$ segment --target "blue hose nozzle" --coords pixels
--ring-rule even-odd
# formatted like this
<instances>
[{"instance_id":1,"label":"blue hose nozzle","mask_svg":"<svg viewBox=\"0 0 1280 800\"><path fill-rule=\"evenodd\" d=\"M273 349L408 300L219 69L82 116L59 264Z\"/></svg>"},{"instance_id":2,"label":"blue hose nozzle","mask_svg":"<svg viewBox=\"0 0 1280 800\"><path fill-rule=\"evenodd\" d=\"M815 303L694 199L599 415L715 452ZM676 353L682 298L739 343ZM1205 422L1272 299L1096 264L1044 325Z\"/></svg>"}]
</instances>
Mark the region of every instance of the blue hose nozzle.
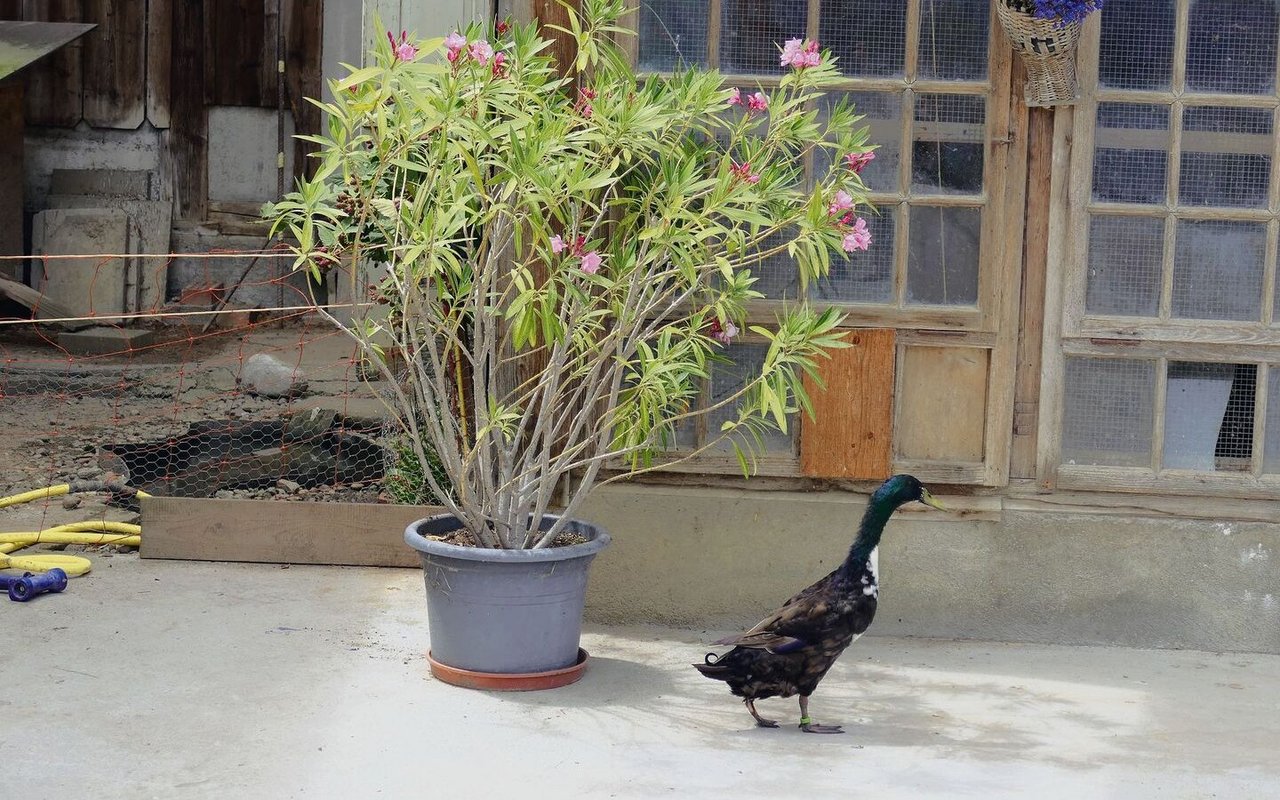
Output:
<instances>
[{"instance_id":1,"label":"blue hose nozzle","mask_svg":"<svg viewBox=\"0 0 1280 800\"><path fill-rule=\"evenodd\" d=\"M0 576L0 589L7 588L10 599L17 602L25 602L40 594L48 592L61 592L67 587L68 577L64 570L54 567L47 572L39 575L34 575L29 572L20 577Z\"/></svg>"}]
</instances>

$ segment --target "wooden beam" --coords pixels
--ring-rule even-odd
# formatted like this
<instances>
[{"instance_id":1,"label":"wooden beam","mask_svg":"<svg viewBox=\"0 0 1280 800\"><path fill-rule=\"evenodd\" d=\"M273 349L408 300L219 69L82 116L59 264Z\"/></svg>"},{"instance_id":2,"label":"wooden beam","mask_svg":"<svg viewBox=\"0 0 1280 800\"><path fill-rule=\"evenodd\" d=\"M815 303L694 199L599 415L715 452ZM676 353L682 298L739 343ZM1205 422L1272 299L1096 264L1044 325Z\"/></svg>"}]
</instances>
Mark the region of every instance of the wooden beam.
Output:
<instances>
[{"instance_id":1,"label":"wooden beam","mask_svg":"<svg viewBox=\"0 0 1280 800\"><path fill-rule=\"evenodd\" d=\"M275 0L204 0L204 31L205 53L204 100L207 106L275 107L276 101L276 88L274 54L275 43L274 30L269 41L266 8L269 4L274 15ZM267 62L271 62L268 81Z\"/></svg>"},{"instance_id":2,"label":"wooden beam","mask_svg":"<svg viewBox=\"0 0 1280 800\"><path fill-rule=\"evenodd\" d=\"M534 15L542 31L542 35L553 43L547 52L554 58L559 70L563 74L570 70L577 56L576 44L570 35L562 31L553 30L546 26L553 25L568 29L569 7L579 13L581 9L581 0L541 0L534 0Z\"/></svg>"},{"instance_id":3,"label":"wooden beam","mask_svg":"<svg viewBox=\"0 0 1280 800\"><path fill-rule=\"evenodd\" d=\"M73 127L81 121L83 109L83 83L82 52L86 39L95 35L96 30L62 48L27 71L24 76L26 84L26 119L28 126ZM83 22L81 0L25 0L23 18L30 21Z\"/></svg>"},{"instance_id":4,"label":"wooden beam","mask_svg":"<svg viewBox=\"0 0 1280 800\"><path fill-rule=\"evenodd\" d=\"M403 542L405 526L421 518L445 512L441 508L392 505L159 497L141 500L143 531L141 557L188 560L360 566L416 567L421 563L416 553Z\"/></svg>"},{"instance_id":5,"label":"wooden beam","mask_svg":"<svg viewBox=\"0 0 1280 800\"><path fill-rule=\"evenodd\" d=\"M1048 108L1033 108L1029 110L1028 133L1028 162L1026 186L1026 217L1023 247L1023 286L1014 401L1013 438L1011 461L1011 478L1034 478L1036 465L1036 439L1038 420L1045 306L1045 291L1049 242L1049 180L1052 171L1053 111Z\"/></svg>"},{"instance_id":6,"label":"wooden beam","mask_svg":"<svg viewBox=\"0 0 1280 800\"><path fill-rule=\"evenodd\" d=\"M849 332L844 339L851 346L833 352L830 359L820 359L819 371L824 388L806 374L803 385L813 404L814 418L801 417L801 472L808 477L867 480L887 478L891 470L891 446L893 435L893 395L896 347L896 333L891 329L866 329Z\"/></svg>"},{"instance_id":7,"label":"wooden beam","mask_svg":"<svg viewBox=\"0 0 1280 800\"><path fill-rule=\"evenodd\" d=\"M286 0L285 10L286 26L285 80L288 105L292 112L297 135L320 135L323 122L321 110L306 98L320 99L323 91L323 80L321 64L323 32L323 0ZM313 175L318 164L310 156L319 147L306 141L294 140L294 178Z\"/></svg>"},{"instance_id":8,"label":"wooden beam","mask_svg":"<svg viewBox=\"0 0 1280 800\"><path fill-rule=\"evenodd\" d=\"M84 38L83 65L83 112L86 122L95 127L131 130L138 128L146 118L146 42L147 12L143 2L122 3L111 0L83 0L85 21L96 23L97 27Z\"/></svg>"},{"instance_id":9,"label":"wooden beam","mask_svg":"<svg viewBox=\"0 0 1280 800\"><path fill-rule=\"evenodd\" d=\"M12 175L10 189L0 193L0 255L24 255L23 201L22 180L24 157L24 126L23 85L20 80L0 81L0 175ZM0 265L0 277L21 278L22 261L2 261Z\"/></svg>"},{"instance_id":10,"label":"wooden beam","mask_svg":"<svg viewBox=\"0 0 1280 800\"><path fill-rule=\"evenodd\" d=\"M178 219L202 221L207 213L208 196L207 131L207 111L204 101L204 4L200 2L177 2L173 9L170 110L172 117L171 140L176 198L175 212Z\"/></svg>"},{"instance_id":11,"label":"wooden beam","mask_svg":"<svg viewBox=\"0 0 1280 800\"><path fill-rule=\"evenodd\" d=\"M146 78L146 113L148 119L155 128L165 129L170 126L171 70L173 22L173 0L147 0Z\"/></svg>"}]
</instances>

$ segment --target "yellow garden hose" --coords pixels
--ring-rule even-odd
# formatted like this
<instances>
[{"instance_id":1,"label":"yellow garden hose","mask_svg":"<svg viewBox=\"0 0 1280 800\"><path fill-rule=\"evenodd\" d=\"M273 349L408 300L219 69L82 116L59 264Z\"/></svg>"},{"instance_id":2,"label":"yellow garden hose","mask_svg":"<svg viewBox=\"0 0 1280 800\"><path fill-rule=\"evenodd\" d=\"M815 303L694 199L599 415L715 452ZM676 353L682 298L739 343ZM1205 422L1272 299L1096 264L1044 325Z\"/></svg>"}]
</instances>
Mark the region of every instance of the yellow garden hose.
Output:
<instances>
[{"instance_id":1,"label":"yellow garden hose","mask_svg":"<svg viewBox=\"0 0 1280 800\"><path fill-rule=\"evenodd\" d=\"M138 525L100 520L93 520L61 525L34 532L0 533L0 569L17 569L35 572L43 572L59 567L70 577L80 576L90 571L92 564L87 558L61 554L42 554L26 556L13 556L9 554L35 544L63 544L140 546L142 528ZM78 482L74 484L59 484L7 497L0 498L0 509L37 500L59 497L74 491L95 491L124 488L140 497L148 497L146 493L115 485L98 482Z\"/></svg>"}]
</instances>

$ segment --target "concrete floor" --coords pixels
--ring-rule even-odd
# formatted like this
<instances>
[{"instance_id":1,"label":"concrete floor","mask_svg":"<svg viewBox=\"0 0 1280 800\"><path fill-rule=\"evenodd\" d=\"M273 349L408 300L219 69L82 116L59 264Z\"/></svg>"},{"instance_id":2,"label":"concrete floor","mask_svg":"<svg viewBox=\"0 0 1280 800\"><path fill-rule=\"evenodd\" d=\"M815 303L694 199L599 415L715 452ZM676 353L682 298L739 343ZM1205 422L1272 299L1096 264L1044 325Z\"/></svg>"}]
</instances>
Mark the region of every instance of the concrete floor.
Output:
<instances>
[{"instance_id":1,"label":"concrete floor","mask_svg":"<svg viewBox=\"0 0 1280 800\"><path fill-rule=\"evenodd\" d=\"M456 689L430 679L422 653L429 647L418 571L138 561L136 556L95 557L95 570L64 593L24 605L0 601L0 617L10 638L0 650L0 762L5 796L32 798L273 798L456 797L609 797L1134 798L1259 798L1280 796L1280 657L1267 656L867 638L851 648L816 693L812 709L818 721L845 723L847 735L826 737L754 728L739 701L689 668L712 634L654 629L597 629L584 635L594 660L582 683L546 693L496 695ZM761 703L763 713L791 722L796 714L792 700Z\"/></svg>"}]
</instances>

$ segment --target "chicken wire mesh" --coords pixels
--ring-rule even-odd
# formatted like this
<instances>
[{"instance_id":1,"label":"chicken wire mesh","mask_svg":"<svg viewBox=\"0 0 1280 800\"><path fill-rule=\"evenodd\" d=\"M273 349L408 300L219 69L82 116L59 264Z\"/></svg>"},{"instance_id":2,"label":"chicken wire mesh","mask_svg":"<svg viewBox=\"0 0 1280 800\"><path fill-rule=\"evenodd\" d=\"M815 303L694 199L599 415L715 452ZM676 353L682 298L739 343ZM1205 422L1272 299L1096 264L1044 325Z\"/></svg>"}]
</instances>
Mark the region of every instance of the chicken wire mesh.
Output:
<instances>
[{"instance_id":1,"label":"chicken wire mesh","mask_svg":"<svg viewBox=\"0 0 1280 800\"><path fill-rule=\"evenodd\" d=\"M1062 457L1064 464L1139 467L1147 467L1151 465L1156 381L1156 362L1145 360L1068 357L1065 364Z\"/></svg>"},{"instance_id":2,"label":"chicken wire mesh","mask_svg":"<svg viewBox=\"0 0 1280 800\"><path fill-rule=\"evenodd\" d=\"M1165 220L1161 218L1095 215L1090 219L1086 310L1093 314L1158 317L1161 291Z\"/></svg>"},{"instance_id":3,"label":"chicken wire mesh","mask_svg":"<svg viewBox=\"0 0 1280 800\"><path fill-rule=\"evenodd\" d=\"M923 78L945 80L981 80L986 78L988 70L989 17L990 11L988 0L920 0L920 30L917 63L917 76Z\"/></svg>"},{"instance_id":4,"label":"chicken wire mesh","mask_svg":"<svg viewBox=\"0 0 1280 800\"><path fill-rule=\"evenodd\" d=\"M1176 25L1176 0L1145 0L1141 2L1114 2L1105 4L1102 10L1102 25L1098 68L1099 84L1106 88L1150 90L1165 90L1171 87Z\"/></svg>"},{"instance_id":5,"label":"chicken wire mesh","mask_svg":"<svg viewBox=\"0 0 1280 800\"><path fill-rule=\"evenodd\" d=\"M1179 197L1181 203L1189 205L1232 206L1259 208L1268 204L1271 169L1271 151L1273 146L1271 110L1192 105L1184 110Z\"/></svg>"},{"instance_id":6,"label":"chicken wire mesh","mask_svg":"<svg viewBox=\"0 0 1280 800\"><path fill-rule=\"evenodd\" d=\"M1268 236L1267 223L1211 220L1178 220L1173 268L1172 311L1174 318L1256 321L1260 316Z\"/></svg>"},{"instance_id":7,"label":"chicken wire mesh","mask_svg":"<svg viewBox=\"0 0 1280 800\"><path fill-rule=\"evenodd\" d=\"M694 66L708 65L706 3L702 0L643 0L638 7L638 68L642 71L667 72Z\"/></svg>"},{"instance_id":8,"label":"chicken wire mesh","mask_svg":"<svg viewBox=\"0 0 1280 800\"><path fill-rule=\"evenodd\" d=\"M1103 102L1098 105L1096 117L1092 196L1095 201L1158 204L1164 203L1167 195L1166 185L1170 140L1170 110L1168 106L1149 104Z\"/></svg>"},{"instance_id":9,"label":"chicken wire mesh","mask_svg":"<svg viewBox=\"0 0 1280 800\"><path fill-rule=\"evenodd\" d=\"M843 74L873 77L896 77L905 75L907 3L899 0L822 0L819 26L819 41L839 59L838 66Z\"/></svg>"},{"instance_id":10,"label":"chicken wire mesh","mask_svg":"<svg viewBox=\"0 0 1280 800\"><path fill-rule=\"evenodd\" d=\"M1172 361L1168 363L1162 467L1169 469L1184 469L1200 471L1248 471L1252 466L1254 423L1258 368L1256 364L1239 364Z\"/></svg>"},{"instance_id":11,"label":"chicken wire mesh","mask_svg":"<svg viewBox=\"0 0 1280 800\"><path fill-rule=\"evenodd\" d=\"M1191 0L1188 18L1189 27L1186 60L1186 88L1193 91L1250 94L1272 94L1275 90L1278 35L1280 28L1280 7L1272 0Z\"/></svg>"},{"instance_id":12,"label":"chicken wire mesh","mask_svg":"<svg viewBox=\"0 0 1280 800\"><path fill-rule=\"evenodd\" d=\"M34 313L25 305L8 300L0 326L0 413L8 418L0 440L7 461L2 490L6 495L61 483L124 485L158 496L262 498L380 502L400 499L391 481L397 473L396 437L376 393L380 384L361 380L370 366L357 355L354 342L314 311L329 289L289 273L286 253L262 252L37 259ZM113 301L123 284L117 260L158 276L183 274L186 290L157 294L152 305ZM61 291L60 283L93 287L80 298ZM330 305L334 314L351 313L352 303ZM7 297L30 297L6 282Z\"/></svg>"},{"instance_id":13,"label":"chicken wire mesh","mask_svg":"<svg viewBox=\"0 0 1280 800\"><path fill-rule=\"evenodd\" d=\"M782 73L778 48L789 38L806 38L809 3L804 0L722 0L721 8L719 52L719 67L724 73L734 74L777 75Z\"/></svg>"}]
</instances>

